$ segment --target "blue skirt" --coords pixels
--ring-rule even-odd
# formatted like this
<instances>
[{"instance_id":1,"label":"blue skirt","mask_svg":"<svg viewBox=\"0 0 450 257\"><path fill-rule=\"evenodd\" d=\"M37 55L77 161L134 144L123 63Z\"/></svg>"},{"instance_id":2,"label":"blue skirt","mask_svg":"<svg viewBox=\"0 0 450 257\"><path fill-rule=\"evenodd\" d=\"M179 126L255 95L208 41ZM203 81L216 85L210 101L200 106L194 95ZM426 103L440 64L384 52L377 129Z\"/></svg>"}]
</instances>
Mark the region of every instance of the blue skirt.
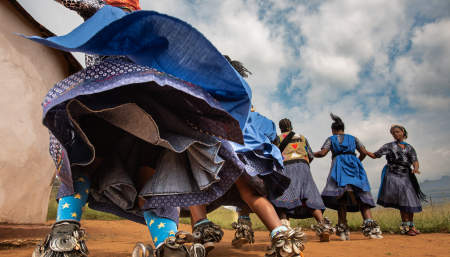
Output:
<instances>
[{"instance_id":1,"label":"blue skirt","mask_svg":"<svg viewBox=\"0 0 450 257\"><path fill-rule=\"evenodd\" d=\"M328 177L326 185L321 195L324 203L326 207L331 209L338 210L343 207L349 212L359 212L362 207L366 207L373 208L376 206L372 196L370 192L364 191L357 187L352 185L338 186L335 180L331 176L331 168L330 173ZM335 161L334 157L331 167L333 167Z\"/></svg>"},{"instance_id":2,"label":"blue skirt","mask_svg":"<svg viewBox=\"0 0 450 257\"><path fill-rule=\"evenodd\" d=\"M73 194L73 178L77 172L84 173L96 159L103 159L101 165L91 172L92 186L88 202L92 208L111 212L133 220L144 221L139 210L136 210L136 199L140 197L146 199L145 208L152 209L162 217L174 218L176 207L210 203L227 192L243 171L243 166L227 140L243 143L242 131L250 109L251 91L244 79L238 74L218 50L198 31L187 23L176 18L150 11L139 11L128 14L119 8L105 6L89 19L65 36L47 38L33 37L29 39L60 50L109 56L100 63L85 69L56 84L48 93L43 103L43 122L50 132L50 151L57 168L57 173L62 183L57 198ZM141 164L155 168L156 172L146 184L138 186L137 171Z\"/></svg>"},{"instance_id":3,"label":"blue skirt","mask_svg":"<svg viewBox=\"0 0 450 257\"><path fill-rule=\"evenodd\" d=\"M125 58L106 58L103 62L85 69L58 83L48 94L44 102L44 123L51 131L51 143L50 150L58 169L58 176L62 182L58 198L73 194L73 176L80 172L98 157L105 161L92 175L93 179L89 202L91 208L118 214L129 219L144 222L139 210L135 210L138 196L146 199L145 209L150 209L160 216L176 220L176 207L208 203L222 196L233 184L243 171L243 167L228 141L219 138L227 138L239 141L242 136L238 122L222 108L219 103L200 87L147 67L135 64ZM142 164L155 168L156 174L141 188L136 187L137 166Z\"/></svg>"},{"instance_id":4,"label":"blue skirt","mask_svg":"<svg viewBox=\"0 0 450 257\"><path fill-rule=\"evenodd\" d=\"M242 175L252 189L253 189L260 195L265 197L270 200L281 196L288 187L290 183L290 179L284 172L282 168L275 159L264 157L260 152L250 151L249 152L237 153L244 171ZM241 199L240 194L236 186L233 185L226 193L216 200L209 203L206 207L208 213L222 206L234 206L238 208L238 210L245 210L250 211L250 209L246 203ZM186 208L182 212L182 216L190 216Z\"/></svg>"},{"instance_id":5,"label":"blue skirt","mask_svg":"<svg viewBox=\"0 0 450 257\"><path fill-rule=\"evenodd\" d=\"M305 162L298 161L297 162L285 164L284 174L290 178L291 182L289 186L281 196L271 201L279 213L282 212L290 218L307 218L312 217L311 210L318 209L324 211L325 207L317 187L312 177L309 165Z\"/></svg>"},{"instance_id":6,"label":"blue skirt","mask_svg":"<svg viewBox=\"0 0 450 257\"><path fill-rule=\"evenodd\" d=\"M409 177L410 169L395 170L391 169L387 164L383 179L380 189L377 202L381 206L394 208L404 212L414 213L422 211L421 203L417 195Z\"/></svg>"}]
</instances>

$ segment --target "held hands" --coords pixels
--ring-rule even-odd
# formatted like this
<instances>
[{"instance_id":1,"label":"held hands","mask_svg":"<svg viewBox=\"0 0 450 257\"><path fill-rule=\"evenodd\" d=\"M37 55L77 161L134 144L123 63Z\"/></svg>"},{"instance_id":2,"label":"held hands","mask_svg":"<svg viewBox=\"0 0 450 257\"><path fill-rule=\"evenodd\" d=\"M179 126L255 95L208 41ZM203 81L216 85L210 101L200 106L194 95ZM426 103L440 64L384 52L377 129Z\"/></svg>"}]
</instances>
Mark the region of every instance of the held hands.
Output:
<instances>
[{"instance_id":1,"label":"held hands","mask_svg":"<svg viewBox=\"0 0 450 257\"><path fill-rule=\"evenodd\" d=\"M414 168L411 172L411 173L416 174L420 174L420 171L418 169Z\"/></svg>"},{"instance_id":2,"label":"held hands","mask_svg":"<svg viewBox=\"0 0 450 257\"><path fill-rule=\"evenodd\" d=\"M370 158L375 159L378 157L373 153L368 151L367 150L367 154Z\"/></svg>"}]
</instances>

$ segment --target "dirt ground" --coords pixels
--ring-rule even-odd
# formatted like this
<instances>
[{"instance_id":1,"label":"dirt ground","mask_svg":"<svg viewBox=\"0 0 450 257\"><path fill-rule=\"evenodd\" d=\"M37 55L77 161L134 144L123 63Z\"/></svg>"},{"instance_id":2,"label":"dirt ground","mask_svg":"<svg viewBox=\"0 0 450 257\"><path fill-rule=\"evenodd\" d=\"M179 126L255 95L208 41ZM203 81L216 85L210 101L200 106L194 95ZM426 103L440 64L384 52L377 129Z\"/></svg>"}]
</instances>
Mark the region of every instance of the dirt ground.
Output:
<instances>
[{"instance_id":1,"label":"dirt ground","mask_svg":"<svg viewBox=\"0 0 450 257\"><path fill-rule=\"evenodd\" d=\"M337 257L384 256L416 256L437 257L450 256L450 234L424 234L414 237L395 235L385 235L385 239L379 240L368 240L360 233L351 233L351 241L340 242L335 236L329 243L320 243L313 233L308 230L305 256ZM149 234L145 226L127 221L86 221L82 223L88 234L88 246L92 257L128 257L136 241L149 242ZM35 241L43 237L49 230L50 221L47 226L12 226L0 225L0 257L30 257ZM230 256L239 256L244 257L263 256L268 242L268 233L261 231L256 232L256 244L249 246L245 246L238 250L231 247L230 243L233 237L233 231L226 230L223 241L211 252L209 256L219 257ZM181 228L189 232L189 227L181 224ZM14 243L22 244L22 247L13 247ZM4 249L8 242L12 246L8 249Z\"/></svg>"}]
</instances>

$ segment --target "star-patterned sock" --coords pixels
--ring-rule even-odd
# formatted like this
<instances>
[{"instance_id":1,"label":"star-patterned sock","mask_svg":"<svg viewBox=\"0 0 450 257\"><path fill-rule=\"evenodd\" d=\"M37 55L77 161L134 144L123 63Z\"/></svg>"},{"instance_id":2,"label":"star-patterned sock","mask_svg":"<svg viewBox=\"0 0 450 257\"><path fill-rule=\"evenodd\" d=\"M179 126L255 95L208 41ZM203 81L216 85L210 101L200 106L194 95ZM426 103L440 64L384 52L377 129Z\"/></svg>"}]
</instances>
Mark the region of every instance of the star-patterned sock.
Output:
<instances>
[{"instance_id":1,"label":"star-patterned sock","mask_svg":"<svg viewBox=\"0 0 450 257\"><path fill-rule=\"evenodd\" d=\"M88 197L90 182L87 177L83 176L79 176L81 177L76 178L74 182L74 194L69 196L63 197L59 199L58 207L57 212L57 217L56 221L68 220L79 221L81 220L82 210L83 206L86 204Z\"/></svg>"},{"instance_id":2,"label":"star-patterned sock","mask_svg":"<svg viewBox=\"0 0 450 257\"><path fill-rule=\"evenodd\" d=\"M144 211L144 217L154 243L155 247L158 247L162 243L163 243L165 239L172 236L174 237L177 231L177 225L175 221L169 219L156 216L153 212L149 211Z\"/></svg>"}]
</instances>

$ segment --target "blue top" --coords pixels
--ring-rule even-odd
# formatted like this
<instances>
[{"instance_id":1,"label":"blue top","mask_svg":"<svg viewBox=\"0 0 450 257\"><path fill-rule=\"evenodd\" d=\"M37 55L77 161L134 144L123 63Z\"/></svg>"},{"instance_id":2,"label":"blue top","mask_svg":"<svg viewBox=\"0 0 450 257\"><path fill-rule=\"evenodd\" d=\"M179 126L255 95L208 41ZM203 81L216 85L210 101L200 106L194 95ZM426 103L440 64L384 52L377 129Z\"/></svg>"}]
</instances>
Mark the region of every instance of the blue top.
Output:
<instances>
[{"instance_id":1,"label":"blue top","mask_svg":"<svg viewBox=\"0 0 450 257\"><path fill-rule=\"evenodd\" d=\"M65 51L70 51L110 56L126 56L136 63L150 67L201 87L218 100L222 107L234 117L239 123L242 130L244 128L250 108L251 90L245 81L216 48L198 31L190 25L176 18L152 11L138 11L127 14L122 9L106 5L90 18L67 35L52 37L45 39L36 36L26 37L32 40L51 47Z\"/></svg>"},{"instance_id":2,"label":"blue top","mask_svg":"<svg viewBox=\"0 0 450 257\"><path fill-rule=\"evenodd\" d=\"M347 185L352 185L357 187L366 192L370 192L370 187L365 170L364 169L360 160L356 157L355 153L356 145L356 140L353 136L345 134L341 143L338 137L339 136L335 135L330 137L332 145L331 149L335 157L334 164L331 171L331 176L336 182L339 187L343 187Z\"/></svg>"},{"instance_id":3,"label":"blue top","mask_svg":"<svg viewBox=\"0 0 450 257\"><path fill-rule=\"evenodd\" d=\"M283 158L279 148L272 143L277 137L276 127L273 121L260 114L256 112L250 112L247 122L244 129L244 140L245 146L237 143L231 142L234 150L239 153L253 151L259 151L266 157L277 161L281 168L283 165Z\"/></svg>"}]
</instances>

